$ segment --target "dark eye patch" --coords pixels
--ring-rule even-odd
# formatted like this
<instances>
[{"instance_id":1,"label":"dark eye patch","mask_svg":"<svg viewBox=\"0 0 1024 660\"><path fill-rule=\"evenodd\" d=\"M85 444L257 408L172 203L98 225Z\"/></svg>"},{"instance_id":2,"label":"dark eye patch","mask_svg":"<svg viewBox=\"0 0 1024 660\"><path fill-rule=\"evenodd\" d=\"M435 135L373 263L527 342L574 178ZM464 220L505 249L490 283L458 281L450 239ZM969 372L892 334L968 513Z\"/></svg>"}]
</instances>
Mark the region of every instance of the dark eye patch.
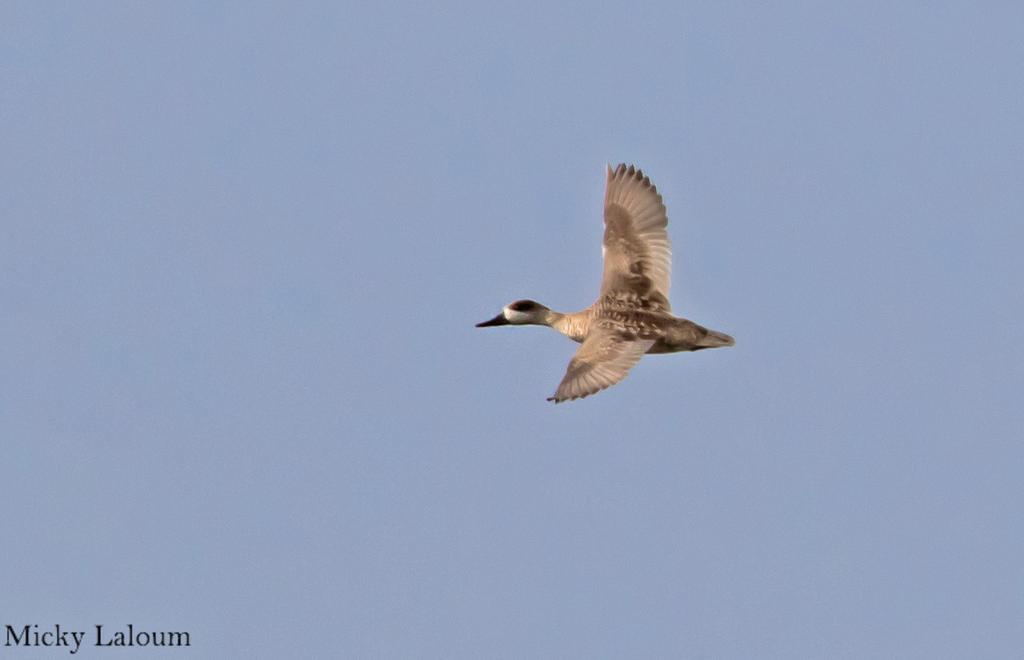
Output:
<instances>
[{"instance_id":1,"label":"dark eye patch","mask_svg":"<svg viewBox=\"0 0 1024 660\"><path fill-rule=\"evenodd\" d=\"M517 301L509 306L511 310L518 311L529 311L535 308L535 304L531 301Z\"/></svg>"}]
</instances>

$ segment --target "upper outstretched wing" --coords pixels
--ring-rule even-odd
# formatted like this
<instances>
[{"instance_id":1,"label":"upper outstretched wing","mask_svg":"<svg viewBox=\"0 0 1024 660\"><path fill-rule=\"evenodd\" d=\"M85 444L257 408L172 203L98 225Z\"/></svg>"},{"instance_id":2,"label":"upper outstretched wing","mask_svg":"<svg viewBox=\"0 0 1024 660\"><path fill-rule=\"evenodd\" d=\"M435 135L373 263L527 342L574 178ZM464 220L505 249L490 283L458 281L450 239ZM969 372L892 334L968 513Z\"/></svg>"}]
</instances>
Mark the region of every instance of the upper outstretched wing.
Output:
<instances>
[{"instance_id":1,"label":"upper outstretched wing","mask_svg":"<svg viewBox=\"0 0 1024 660\"><path fill-rule=\"evenodd\" d=\"M622 380L650 347L654 344L654 340L634 340L608 329L594 327L569 363L567 371L554 396L547 399L556 403L588 396L617 383Z\"/></svg>"},{"instance_id":2,"label":"upper outstretched wing","mask_svg":"<svg viewBox=\"0 0 1024 660\"><path fill-rule=\"evenodd\" d=\"M642 172L631 165L620 164L613 170L608 167L604 215L605 229L603 241L604 267L601 294L624 298L636 297L648 306L670 312L669 295L671 268L671 246L667 231L667 213L661 197L656 188Z\"/></svg>"}]
</instances>

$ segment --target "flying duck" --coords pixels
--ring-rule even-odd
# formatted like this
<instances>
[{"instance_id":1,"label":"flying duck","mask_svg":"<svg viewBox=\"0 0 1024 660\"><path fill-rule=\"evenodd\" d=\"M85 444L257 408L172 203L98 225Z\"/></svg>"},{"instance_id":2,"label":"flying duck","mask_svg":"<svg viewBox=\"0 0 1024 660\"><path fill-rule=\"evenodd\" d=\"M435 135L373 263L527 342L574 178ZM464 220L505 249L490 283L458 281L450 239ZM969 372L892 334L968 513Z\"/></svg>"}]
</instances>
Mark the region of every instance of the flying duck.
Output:
<instances>
[{"instance_id":1,"label":"flying duck","mask_svg":"<svg viewBox=\"0 0 1024 660\"><path fill-rule=\"evenodd\" d=\"M667 231L667 213L661 196L648 177L632 165L619 164L614 170L608 165L604 210L603 273L599 298L589 307L575 313L560 313L532 300L517 300L505 306L497 316L475 326L486 327L506 325L545 325L582 344L569 363L566 373L550 401L557 403L589 396L621 381L645 353L671 353L735 345L732 337L671 314L669 299L671 260L671 246Z\"/></svg>"}]
</instances>

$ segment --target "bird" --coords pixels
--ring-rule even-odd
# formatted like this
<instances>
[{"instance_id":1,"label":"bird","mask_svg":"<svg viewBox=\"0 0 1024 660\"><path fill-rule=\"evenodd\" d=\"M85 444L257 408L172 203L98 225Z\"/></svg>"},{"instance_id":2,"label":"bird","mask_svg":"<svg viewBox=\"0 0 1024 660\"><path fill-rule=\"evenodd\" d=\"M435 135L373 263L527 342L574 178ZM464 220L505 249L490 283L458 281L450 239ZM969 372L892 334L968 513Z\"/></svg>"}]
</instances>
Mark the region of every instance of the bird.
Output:
<instances>
[{"instance_id":1,"label":"bird","mask_svg":"<svg viewBox=\"0 0 1024 660\"><path fill-rule=\"evenodd\" d=\"M671 245L667 231L667 212L662 197L648 177L634 165L619 164L614 169L608 164L604 205L603 272L598 299L588 308L572 313L557 312L533 300L523 299L509 303L492 319L476 324L478 328L512 325L541 325L555 329L581 345L569 363L566 372L555 393L546 400L556 403L584 398L612 386L624 379L643 355L692 351L735 345L733 337L672 314L669 299L671 268Z\"/></svg>"}]
</instances>

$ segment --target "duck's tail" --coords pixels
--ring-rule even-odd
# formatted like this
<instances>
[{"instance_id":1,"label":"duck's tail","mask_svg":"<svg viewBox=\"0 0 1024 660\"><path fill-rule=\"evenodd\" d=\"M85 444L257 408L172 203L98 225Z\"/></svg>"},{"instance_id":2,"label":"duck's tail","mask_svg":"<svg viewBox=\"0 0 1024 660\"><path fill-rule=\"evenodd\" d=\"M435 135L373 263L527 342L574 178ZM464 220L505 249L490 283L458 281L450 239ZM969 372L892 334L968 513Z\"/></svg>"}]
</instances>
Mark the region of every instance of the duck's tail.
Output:
<instances>
[{"instance_id":1,"label":"duck's tail","mask_svg":"<svg viewBox=\"0 0 1024 660\"><path fill-rule=\"evenodd\" d=\"M705 328L701 328L705 334L697 339L697 345L698 349L732 346L735 344L735 340L730 335Z\"/></svg>"}]
</instances>

